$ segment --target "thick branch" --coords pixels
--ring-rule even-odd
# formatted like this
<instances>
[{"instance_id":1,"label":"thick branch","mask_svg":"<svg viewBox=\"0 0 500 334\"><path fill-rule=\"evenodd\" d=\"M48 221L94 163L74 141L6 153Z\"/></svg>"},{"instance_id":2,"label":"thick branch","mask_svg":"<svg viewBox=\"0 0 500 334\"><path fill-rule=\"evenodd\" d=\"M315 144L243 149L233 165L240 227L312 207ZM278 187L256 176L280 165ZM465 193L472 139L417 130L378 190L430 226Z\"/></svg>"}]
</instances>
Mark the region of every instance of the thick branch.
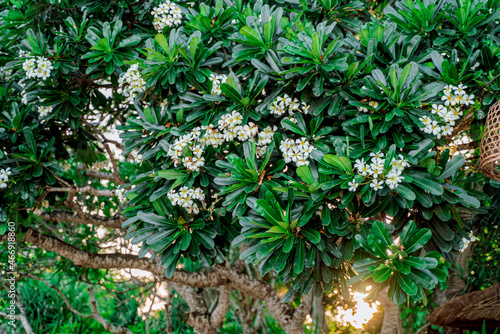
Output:
<instances>
[{"instance_id":1,"label":"thick branch","mask_svg":"<svg viewBox=\"0 0 500 334\"><path fill-rule=\"evenodd\" d=\"M65 211L54 211L49 213L45 212L41 214L41 218L46 221L51 222L70 222L78 224L89 224L99 226L101 225L105 227L114 228L121 228L122 223L127 219L124 216L118 215L112 218L108 218L97 215L85 215L84 217Z\"/></svg>"},{"instance_id":2,"label":"thick branch","mask_svg":"<svg viewBox=\"0 0 500 334\"><path fill-rule=\"evenodd\" d=\"M195 333L202 334L208 332L215 332L216 328L212 327L210 323L210 318L208 310L205 304L201 295L196 292L193 288L180 284L170 283L171 286L177 291L189 306L190 310L186 323L194 329Z\"/></svg>"},{"instance_id":3,"label":"thick branch","mask_svg":"<svg viewBox=\"0 0 500 334\"><path fill-rule=\"evenodd\" d=\"M230 267L216 266L211 271L203 272L189 272L178 269L171 278L165 279L166 281L194 287L215 287L227 285L244 293L264 302L269 312L288 333L303 333L302 326L303 319L309 310L312 299L306 296L303 302L303 306L299 307L297 313L280 299L270 284L241 273ZM109 254L95 254L78 248L52 237L44 235L30 228L20 240L56 253L72 261L76 266L99 269L114 269L133 268L147 271L164 278L164 267L155 262L132 255L119 253Z\"/></svg>"},{"instance_id":4,"label":"thick branch","mask_svg":"<svg viewBox=\"0 0 500 334\"><path fill-rule=\"evenodd\" d=\"M58 254L72 261L76 266L97 269L129 269L131 268L145 270L161 277L165 276L165 268L159 264L151 261L145 258L140 258L134 255L117 253L109 254L95 254L76 247L50 236L44 235L33 229L29 229L19 241L27 242L33 245ZM227 284L227 278L217 270L206 272L189 272L181 270L177 270L172 278L166 280L172 282L186 285L194 287L215 287ZM7 235L0 236L0 241L6 241Z\"/></svg>"},{"instance_id":5,"label":"thick branch","mask_svg":"<svg viewBox=\"0 0 500 334\"><path fill-rule=\"evenodd\" d=\"M217 328L221 326L227 313L229 309L231 295L232 287L225 285L220 288L220 294L218 300L217 306L213 311L211 315L210 321L213 327Z\"/></svg>"},{"instance_id":6,"label":"thick branch","mask_svg":"<svg viewBox=\"0 0 500 334\"><path fill-rule=\"evenodd\" d=\"M116 183L121 185L125 184L125 181L120 177L118 177L112 173L106 172L101 172L89 170L85 170L85 174L88 176L101 179L114 181Z\"/></svg>"},{"instance_id":7,"label":"thick branch","mask_svg":"<svg viewBox=\"0 0 500 334\"><path fill-rule=\"evenodd\" d=\"M85 193L89 193L93 195L100 196L105 196L109 197L111 196L115 196L116 194L115 190L106 190L108 189L100 190L96 189L90 186L85 186L83 187L51 187L47 188L48 193L49 192L68 192Z\"/></svg>"}]
</instances>

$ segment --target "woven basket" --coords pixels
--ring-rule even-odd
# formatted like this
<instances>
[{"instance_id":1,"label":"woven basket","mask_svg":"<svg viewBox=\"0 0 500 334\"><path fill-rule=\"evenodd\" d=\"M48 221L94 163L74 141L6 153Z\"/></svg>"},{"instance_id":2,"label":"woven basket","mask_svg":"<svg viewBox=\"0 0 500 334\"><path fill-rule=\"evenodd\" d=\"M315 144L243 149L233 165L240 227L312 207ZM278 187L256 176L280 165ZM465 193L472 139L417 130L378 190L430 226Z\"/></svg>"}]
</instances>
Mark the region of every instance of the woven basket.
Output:
<instances>
[{"instance_id":1,"label":"woven basket","mask_svg":"<svg viewBox=\"0 0 500 334\"><path fill-rule=\"evenodd\" d=\"M482 172L491 179L500 181L500 171L498 168L500 165L500 101L491 106L488 114L481 144L480 165Z\"/></svg>"}]
</instances>

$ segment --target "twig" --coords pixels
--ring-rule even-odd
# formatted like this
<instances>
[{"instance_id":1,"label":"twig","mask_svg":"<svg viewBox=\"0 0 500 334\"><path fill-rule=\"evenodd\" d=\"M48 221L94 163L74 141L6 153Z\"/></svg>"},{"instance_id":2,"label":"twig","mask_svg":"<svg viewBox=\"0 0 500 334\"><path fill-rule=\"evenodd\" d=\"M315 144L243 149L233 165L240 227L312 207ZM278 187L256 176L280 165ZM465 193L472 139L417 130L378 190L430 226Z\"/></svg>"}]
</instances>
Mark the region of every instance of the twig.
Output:
<instances>
[{"instance_id":1,"label":"twig","mask_svg":"<svg viewBox=\"0 0 500 334\"><path fill-rule=\"evenodd\" d=\"M431 323L427 323L421 327L415 334L419 334L423 332L423 331L431 325Z\"/></svg>"}]
</instances>

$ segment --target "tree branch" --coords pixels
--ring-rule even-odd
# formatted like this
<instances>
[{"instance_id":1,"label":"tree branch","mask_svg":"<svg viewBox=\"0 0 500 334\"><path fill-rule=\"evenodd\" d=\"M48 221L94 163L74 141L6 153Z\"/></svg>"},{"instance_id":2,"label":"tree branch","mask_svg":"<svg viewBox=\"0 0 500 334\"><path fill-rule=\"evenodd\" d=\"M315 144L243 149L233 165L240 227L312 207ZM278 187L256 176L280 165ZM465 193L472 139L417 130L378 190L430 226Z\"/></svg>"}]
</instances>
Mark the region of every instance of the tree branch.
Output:
<instances>
[{"instance_id":1,"label":"tree branch","mask_svg":"<svg viewBox=\"0 0 500 334\"><path fill-rule=\"evenodd\" d=\"M9 318L13 317L15 321L16 320L21 321L21 316L17 315L7 315L6 313L2 312L0 312L0 318L11 319Z\"/></svg>"},{"instance_id":2,"label":"tree branch","mask_svg":"<svg viewBox=\"0 0 500 334\"><path fill-rule=\"evenodd\" d=\"M91 305L92 318L102 324L105 329L110 332L116 334L135 334L124 326L116 326L107 321L98 311L96 299L94 289L91 283L86 283L88 288L90 305Z\"/></svg>"},{"instance_id":3,"label":"tree branch","mask_svg":"<svg viewBox=\"0 0 500 334\"><path fill-rule=\"evenodd\" d=\"M227 313L229 309L231 294L232 288L227 285L220 287L220 294L218 300L217 306L213 311L210 318L210 321L213 327L217 328L221 326Z\"/></svg>"},{"instance_id":4,"label":"tree branch","mask_svg":"<svg viewBox=\"0 0 500 334\"><path fill-rule=\"evenodd\" d=\"M109 218L103 217L99 215L85 215L84 217L65 211L54 211L49 213L44 211L41 215L41 217L44 221L51 222L70 222L78 224L89 224L98 226L102 226L112 228L121 228L122 223L127 219L122 215L117 215L113 218Z\"/></svg>"},{"instance_id":5,"label":"tree branch","mask_svg":"<svg viewBox=\"0 0 500 334\"><path fill-rule=\"evenodd\" d=\"M215 287L227 285L259 300L263 301L269 312L280 324L287 333L303 333L302 325L303 319L297 319L298 316L306 316L313 298L306 296L301 307L299 307L297 313L288 305L283 303L270 284L239 272L233 268L219 265L207 272L189 272L182 270L177 270L171 278L165 278L165 281L193 287ZM159 264L144 258L140 258L134 255L117 253L109 254L96 254L83 250L52 237L44 235L30 228L20 240L58 254L72 261L76 266L99 269L116 269L133 268L147 271L164 278L165 268ZM5 240L5 236L0 236L0 240Z\"/></svg>"},{"instance_id":6,"label":"tree branch","mask_svg":"<svg viewBox=\"0 0 500 334\"><path fill-rule=\"evenodd\" d=\"M126 183L119 175L118 171L118 167L112 151L110 147L107 143L103 143L104 146L110 158L110 160L112 164L113 169L113 173L112 173L114 177L112 180L118 184L122 185Z\"/></svg>"},{"instance_id":7,"label":"tree branch","mask_svg":"<svg viewBox=\"0 0 500 334\"><path fill-rule=\"evenodd\" d=\"M121 185L125 184L125 182L121 177L117 177L112 173L106 172L102 172L94 171L86 169L85 172L86 175L92 177L106 180L110 180L116 183Z\"/></svg>"},{"instance_id":8,"label":"tree branch","mask_svg":"<svg viewBox=\"0 0 500 334\"><path fill-rule=\"evenodd\" d=\"M201 294L199 294L192 288L181 284L171 283L169 284L178 292L188 305L190 309L186 323L194 329L195 333L207 333L214 332L215 328L211 327L209 313Z\"/></svg>"},{"instance_id":9,"label":"tree branch","mask_svg":"<svg viewBox=\"0 0 500 334\"><path fill-rule=\"evenodd\" d=\"M25 330L27 334L33 334L34 332L25 314L25 312L23 306L19 297L16 293L15 295L15 303L18 307L20 313L21 314L17 315L17 320L21 321L22 325ZM7 288L5 280L0 275L0 280L3 287L6 291L10 291Z\"/></svg>"},{"instance_id":10,"label":"tree branch","mask_svg":"<svg viewBox=\"0 0 500 334\"><path fill-rule=\"evenodd\" d=\"M36 276L29 274L27 275L22 275L30 278L32 278L31 279L40 281L57 292L61 297L70 311L79 316L85 318L91 318L92 316L93 315L88 315L81 313L72 306L70 302L67 298L56 286L45 280Z\"/></svg>"},{"instance_id":11,"label":"tree branch","mask_svg":"<svg viewBox=\"0 0 500 334\"><path fill-rule=\"evenodd\" d=\"M98 196L106 196L108 197L117 195L115 190L110 190L106 189L100 190L94 188L90 186L78 187L74 186L72 187L48 187L47 190L49 192L67 192L88 193Z\"/></svg>"},{"instance_id":12,"label":"tree branch","mask_svg":"<svg viewBox=\"0 0 500 334\"><path fill-rule=\"evenodd\" d=\"M128 269L133 268L148 271L163 278L165 274L165 268L156 262L151 261L146 258L140 258L134 255L117 253L107 254L96 254L79 248L50 236L44 235L33 229L29 229L19 240L55 253L73 262L76 266L97 269ZM177 269L173 277L164 280L194 287L215 287L227 284L227 278L218 270L203 272L189 272ZM0 236L0 241L7 241L7 235Z\"/></svg>"}]
</instances>

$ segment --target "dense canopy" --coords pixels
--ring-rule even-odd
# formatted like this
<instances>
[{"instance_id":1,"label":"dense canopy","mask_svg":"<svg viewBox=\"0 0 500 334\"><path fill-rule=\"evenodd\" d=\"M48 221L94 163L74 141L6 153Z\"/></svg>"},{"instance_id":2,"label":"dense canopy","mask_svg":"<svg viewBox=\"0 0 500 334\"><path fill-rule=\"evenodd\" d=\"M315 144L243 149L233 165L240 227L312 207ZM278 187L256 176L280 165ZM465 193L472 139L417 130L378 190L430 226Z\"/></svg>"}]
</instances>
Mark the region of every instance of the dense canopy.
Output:
<instances>
[{"instance_id":1,"label":"dense canopy","mask_svg":"<svg viewBox=\"0 0 500 334\"><path fill-rule=\"evenodd\" d=\"M300 297L338 291L348 298L350 286L372 285L371 298L388 286L387 295L396 304L426 300L430 291L447 281L449 261L468 245L474 221L463 219L463 212L485 212L491 188L500 184L485 177L479 167L479 145L489 107L500 98L500 0L366 2L326 0L225 0L185 1L5 0L0 5L0 235L10 232L8 222L14 222L17 239L59 254L80 267L105 269L133 267L148 270L174 283L203 288L219 286L242 290L262 301L287 333L302 332L303 317L296 324L285 305L305 317ZM130 255L118 265L109 258L98 261L106 252L95 238L97 230L91 225L127 229L123 236L137 251L133 263ZM273 275L288 291L279 297L259 278ZM86 252L79 257L61 249L70 245ZM207 323L192 325L198 332L222 322ZM66 228L75 229L78 223L85 230L65 235ZM259 286L261 291L252 295L251 289ZM303 297L303 308L311 301Z\"/></svg>"}]
</instances>

